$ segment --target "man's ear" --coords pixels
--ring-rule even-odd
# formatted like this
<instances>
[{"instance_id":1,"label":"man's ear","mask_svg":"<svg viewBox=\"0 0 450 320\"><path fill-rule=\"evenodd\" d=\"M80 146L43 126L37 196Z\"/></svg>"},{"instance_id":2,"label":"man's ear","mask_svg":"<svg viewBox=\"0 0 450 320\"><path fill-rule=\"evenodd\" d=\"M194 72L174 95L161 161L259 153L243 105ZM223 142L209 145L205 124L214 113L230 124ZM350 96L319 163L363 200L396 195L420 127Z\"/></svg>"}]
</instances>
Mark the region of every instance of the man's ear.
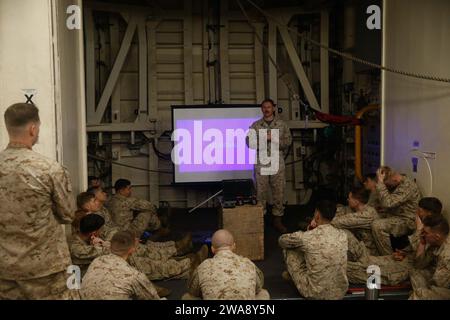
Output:
<instances>
[{"instance_id":1,"label":"man's ear","mask_svg":"<svg viewBox=\"0 0 450 320\"><path fill-rule=\"evenodd\" d=\"M316 221L319 219L320 215L318 211L316 210L314 213L313 219Z\"/></svg>"},{"instance_id":2,"label":"man's ear","mask_svg":"<svg viewBox=\"0 0 450 320\"><path fill-rule=\"evenodd\" d=\"M29 136L35 136L36 134L37 127L36 126L34 123L30 123L32 124L29 124L27 130L26 130Z\"/></svg>"}]
</instances>

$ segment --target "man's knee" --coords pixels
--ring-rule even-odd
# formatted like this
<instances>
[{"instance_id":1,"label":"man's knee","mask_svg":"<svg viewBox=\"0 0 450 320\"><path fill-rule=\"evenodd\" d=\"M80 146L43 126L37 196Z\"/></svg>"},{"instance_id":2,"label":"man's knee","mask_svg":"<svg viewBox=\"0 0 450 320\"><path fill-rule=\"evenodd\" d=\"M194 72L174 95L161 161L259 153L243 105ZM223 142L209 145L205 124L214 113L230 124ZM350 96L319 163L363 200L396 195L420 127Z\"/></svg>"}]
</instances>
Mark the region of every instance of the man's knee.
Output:
<instances>
[{"instance_id":1,"label":"man's knee","mask_svg":"<svg viewBox=\"0 0 450 320\"><path fill-rule=\"evenodd\" d=\"M186 293L182 296L181 300L203 300L199 297L196 297L190 294L191 293Z\"/></svg>"},{"instance_id":2,"label":"man's knee","mask_svg":"<svg viewBox=\"0 0 450 320\"><path fill-rule=\"evenodd\" d=\"M257 295L256 293L255 299L258 300L270 300L270 296L267 290L263 289L261 289L261 290Z\"/></svg>"},{"instance_id":3,"label":"man's knee","mask_svg":"<svg viewBox=\"0 0 450 320\"><path fill-rule=\"evenodd\" d=\"M372 222L372 231L376 233L379 233L384 231L388 228L388 224L386 223L385 219L377 219Z\"/></svg>"}]
</instances>

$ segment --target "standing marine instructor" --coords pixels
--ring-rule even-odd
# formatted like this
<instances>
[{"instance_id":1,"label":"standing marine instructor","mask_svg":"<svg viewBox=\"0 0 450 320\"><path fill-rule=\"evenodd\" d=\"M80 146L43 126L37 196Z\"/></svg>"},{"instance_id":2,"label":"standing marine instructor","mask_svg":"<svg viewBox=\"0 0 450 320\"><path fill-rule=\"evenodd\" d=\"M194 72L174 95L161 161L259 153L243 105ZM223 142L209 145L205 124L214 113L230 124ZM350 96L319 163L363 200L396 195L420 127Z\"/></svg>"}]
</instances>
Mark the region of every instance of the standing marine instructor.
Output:
<instances>
[{"instance_id":1,"label":"standing marine instructor","mask_svg":"<svg viewBox=\"0 0 450 320\"><path fill-rule=\"evenodd\" d=\"M75 208L69 176L65 169L58 163L33 151L32 147L38 142L40 127L39 110L32 104L19 103L9 107L4 114L4 118L10 141L6 149L0 153L0 299L29 300L50 300L78 298L78 292L69 290L66 283L69 276L66 271L71 262L70 255L62 224L70 224L74 217Z\"/></svg>"},{"instance_id":2,"label":"standing marine instructor","mask_svg":"<svg viewBox=\"0 0 450 320\"><path fill-rule=\"evenodd\" d=\"M276 114L274 101L270 99L266 99L261 104L261 110L263 114L262 118L251 125L250 129L255 130L258 141L257 147L258 151L258 160L255 166L255 176L258 202L259 201L265 209L267 200L269 190L272 195L273 204L272 215L274 216L273 221L274 226L280 233L286 233L287 229L282 222L282 218L284 214L284 208L283 204L284 200L285 184L285 165L284 160L285 154L292 142L292 138L288 127ZM274 173L266 175L262 174L261 169L269 166L262 164L260 160L259 140L261 132L260 130L267 130L267 154L270 158L270 153L272 149L271 144L278 144L279 162L278 170ZM278 135L272 137L274 130L278 130ZM247 139L248 146L252 146L251 145ZM278 139L273 138L278 137Z\"/></svg>"}]
</instances>

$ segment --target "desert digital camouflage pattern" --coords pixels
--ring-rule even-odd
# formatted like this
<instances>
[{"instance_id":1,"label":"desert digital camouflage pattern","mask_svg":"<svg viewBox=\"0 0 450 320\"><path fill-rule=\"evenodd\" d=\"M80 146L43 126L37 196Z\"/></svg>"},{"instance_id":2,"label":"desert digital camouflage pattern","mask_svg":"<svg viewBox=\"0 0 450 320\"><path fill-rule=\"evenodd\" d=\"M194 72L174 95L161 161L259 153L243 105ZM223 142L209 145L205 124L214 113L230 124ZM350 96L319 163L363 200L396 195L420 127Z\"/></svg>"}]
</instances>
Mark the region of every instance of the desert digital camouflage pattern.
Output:
<instances>
[{"instance_id":1,"label":"desert digital camouflage pattern","mask_svg":"<svg viewBox=\"0 0 450 320\"><path fill-rule=\"evenodd\" d=\"M160 299L153 284L149 281L145 275L129 265L123 258L113 254L109 254L97 258L92 263L83 279L80 292L83 299L90 300L158 300Z\"/></svg>"},{"instance_id":2,"label":"desert digital camouflage pattern","mask_svg":"<svg viewBox=\"0 0 450 320\"><path fill-rule=\"evenodd\" d=\"M285 261L290 275L301 295L309 299L342 299L345 295L348 289L348 280L346 275L348 242L346 232L336 228L330 224L321 225L310 231L304 232L300 231L289 234L282 235L279 239L279 244L284 250Z\"/></svg>"},{"instance_id":3,"label":"desert digital camouflage pattern","mask_svg":"<svg viewBox=\"0 0 450 320\"><path fill-rule=\"evenodd\" d=\"M275 129L279 129L279 172L273 175L261 175L261 168L266 166L259 163L255 164L255 175L257 194L257 198L265 209L268 197L267 193L271 191L274 206L272 212L273 216L283 216L284 212L283 201L284 203L285 181L285 166L284 157L292 141L291 133L287 126L279 117L275 117L269 125L263 118L253 123L250 129L255 129L259 140L258 132L262 129L268 130ZM268 156L270 157L271 142L267 142ZM271 165L267 165L268 168Z\"/></svg>"},{"instance_id":4,"label":"desert digital camouflage pattern","mask_svg":"<svg viewBox=\"0 0 450 320\"><path fill-rule=\"evenodd\" d=\"M214 257L203 261L194 272L188 283L188 288L190 296L201 298L205 300L265 300L270 298L268 292L263 289L264 277L261 271L248 259L240 256L234 253L230 250L221 250L216 253Z\"/></svg>"}]
</instances>

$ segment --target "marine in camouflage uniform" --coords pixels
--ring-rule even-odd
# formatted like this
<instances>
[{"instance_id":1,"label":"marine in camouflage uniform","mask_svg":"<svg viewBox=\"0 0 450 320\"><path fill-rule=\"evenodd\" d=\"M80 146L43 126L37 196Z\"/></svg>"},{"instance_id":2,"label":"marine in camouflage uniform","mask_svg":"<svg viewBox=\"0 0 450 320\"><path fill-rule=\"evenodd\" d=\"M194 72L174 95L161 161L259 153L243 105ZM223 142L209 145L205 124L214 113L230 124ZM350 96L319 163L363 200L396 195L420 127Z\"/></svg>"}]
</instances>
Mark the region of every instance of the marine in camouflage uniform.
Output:
<instances>
[{"instance_id":1,"label":"marine in camouflage uniform","mask_svg":"<svg viewBox=\"0 0 450 320\"><path fill-rule=\"evenodd\" d=\"M158 300L160 299L154 286L147 278L144 274L138 271L127 263L124 259L114 254L109 254L97 258L92 263L83 279L80 292L83 299L90 300Z\"/></svg>"},{"instance_id":2,"label":"marine in camouflage uniform","mask_svg":"<svg viewBox=\"0 0 450 320\"><path fill-rule=\"evenodd\" d=\"M131 230L140 236L146 229L153 231L158 229L161 227L161 223L157 215L156 208L151 202L145 200L132 197L126 197L116 193L109 202L107 206L114 222L118 226L123 230ZM135 212L138 215L135 217Z\"/></svg>"},{"instance_id":3,"label":"marine in camouflage uniform","mask_svg":"<svg viewBox=\"0 0 450 320\"><path fill-rule=\"evenodd\" d=\"M177 255L176 243L172 241L159 242L147 241L146 245L140 244L137 249L138 255L150 258L154 260L166 260ZM108 209L104 205L98 213L95 213L101 216L105 219L105 224L102 228L100 234L102 239L109 241L111 240L115 233L122 230L118 226L112 219Z\"/></svg>"},{"instance_id":4,"label":"marine in camouflage uniform","mask_svg":"<svg viewBox=\"0 0 450 320\"><path fill-rule=\"evenodd\" d=\"M60 164L33 151L24 145L18 144L11 144L0 154L0 299L66 299L77 298L78 293L67 288L66 283L69 276L66 271L71 264L70 255L65 234L61 224L70 224L74 218L75 206L69 174Z\"/></svg>"},{"instance_id":5,"label":"marine in camouflage uniform","mask_svg":"<svg viewBox=\"0 0 450 320\"><path fill-rule=\"evenodd\" d=\"M270 165L264 165L260 163L259 150L258 151L258 162L255 166L255 176L258 202L259 200L265 209L268 197L268 192L271 192L273 201L273 207L272 214L275 216L283 216L284 212L283 201L284 203L285 183L285 167L284 156L291 144L292 140L289 128L286 125L279 117L275 116L271 123L267 123L263 118L252 124L250 128L256 131L258 142L258 149L259 147L259 134L260 130L279 130L279 169L277 173L272 175L261 175L261 168L270 167ZM267 154L269 158L271 154L271 141L267 141Z\"/></svg>"},{"instance_id":6,"label":"marine in camouflage uniform","mask_svg":"<svg viewBox=\"0 0 450 320\"><path fill-rule=\"evenodd\" d=\"M377 208L381 207L380 198L378 192L375 190L370 192L369 201L368 199L367 205L368 205L376 209L379 209Z\"/></svg>"},{"instance_id":7,"label":"marine in camouflage uniform","mask_svg":"<svg viewBox=\"0 0 450 320\"><path fill-rule=\"evenodd\" d=\"M390 241L390 235L398 237L412 233L416 229L415 222L416 212L421 195L416 183L408 177L403 176L401 182L391 193L383 182L379 182L376 187L380 197L380 202L382 207L387 209L387 217L375 220L372 224L372 231L375 242L381 255L387 255L392 254L392 249Z\"/></svg>"},{"instance_id":8,"label":"marine in camouflage uniform","mask_svg":"<svg viewBox=\"0 0 450 320\"><path fill-rule=\"evenodd\" d=\"M450 238L448 235L446 240L439 248L427 246L424 254L416 258L414 262L414 270L411 271L410 278L413 289L413 293L409 298L413 300L450 300Z\"/></svg>"},{"instance_id":9,"label":"marine in camouflage uniform","mask_svg":"<svg viewBox=\"0 0 450 320\"><path fill-rule=\"evenodd\" d=\"M100 237L108 241L110 241L114 235L116 233L121 230L118 226L113 220L109 211L105 206L101 206L103 207L97 212L95 213L103 217L105 221L105 223L101 230Z\"/></svg>"},{"instance_id":10,"label":"marine in camouflage uniform","mask_svg":"<svg viewBox=\"0 0 450 320\"><path fill-rule=\"evenodd\" d=\"M69 245L72 261L75 265L79 266L81 271L81 275L84 276L89 266L94 259L100 256L111 253L109 247L105 246L97 245L93 245L81 238L79 234L74 234L69 241Z\"/></svg>"},{"instance_id":11,"label":"marine in camouflage uniform","mask_svg":"<svg viewBox=\"0 0 450 320\"><path fill-rule=\"evenodd\" d=\"M372 255L378 255L378 250L375 243L373 238L371 226L373 221L379 217L377 211L372 207L366 204L362 209L358 211L354 211L348 206L338 206L335 218L332 220L331 224L336 228L349 230L355 235L358 240L362 241Z\"/></svg>"},{"instance_id":12,"label":"marine in camouflage uniform","mask_svg":"<svg viewBox=\"0 0 450 320\"><path fill-rule=\"evenodd\" d=\"M129 257L129 263L138 270L146 274L150 280L160 280L172 278L186 278L192 261L188 258L173 259L173 253L169 250L163 251L150 248L147 245L139 244L136 251ZM75 234L71 239L70 244L70 250L73 263L79 266L83 275L91 262L96 258L110 253L109 247L95 246L82 239L79 234Z\"/></svg>"},{"instance_id":13,"label":"marine in camouflage uniform","mask_svg":"<svg viewBox=\"0 0 450 320\"><path fill-rule=\"evenodd\" d=\"M412 267L412 260L407 258L401 261L395 260L392 255L380 256L374 256L369 253L363 242L358 240L350 231L346 230L349 248L348 254L347 271L347 276L350 284L359 284L366 285L369 275L367 272L367 267L374 265L380 267L381 277L381 284L386 285L396 285L400 284L408 279L410 271Z\"/></svg>"},{"instance_id":14,"label":"marine in camouflage uniform","mask_svg":"<svg viewBox=\"0 0 450 320\"><path fill-rule=\"evenodd\" d=\"M264 277L262 271L252 262L248 259L238 255L230 250L219 250L214 257L206 260L201 263L190 278L188 282L189 295L186 295L182 298L187 299L201 298L205 300L266 300L270 299L268 292L263 288L264 282Z\"/></svg>"},{"instance_id":15,"label":"marine in camouflage uniform","mask_svg":"<svg viewBox=\"0 0 450 320\"><path fill-rule=\"evenodd\" d=\"M345 295L348 289L348 281L346 273L347 265L347 257L348 243L346 233L342 230L336 228L329 224L323 224L310 231L304 232L300 231L289 234L282 235L279 239L279 244L283 249L284 256L288 271L297 288L302 296L308 299L320 299L325 300L338 299L342 299Z\"/></svg>"}]
</instances>

